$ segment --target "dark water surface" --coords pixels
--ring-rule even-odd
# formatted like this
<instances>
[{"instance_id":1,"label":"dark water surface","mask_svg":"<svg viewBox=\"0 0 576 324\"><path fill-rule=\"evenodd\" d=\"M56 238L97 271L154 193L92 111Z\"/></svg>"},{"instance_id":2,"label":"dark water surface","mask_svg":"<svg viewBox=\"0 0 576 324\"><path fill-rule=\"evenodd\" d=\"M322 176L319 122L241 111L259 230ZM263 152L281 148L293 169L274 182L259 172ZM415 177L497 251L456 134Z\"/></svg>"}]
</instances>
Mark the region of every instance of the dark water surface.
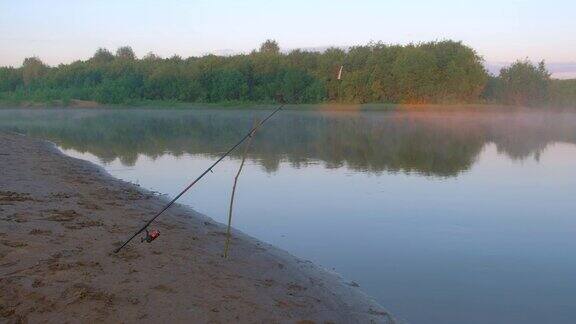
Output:
<instances>
[{"instance_id":1,"label":"dark water surface","mask_svg":"<svg viewBox=\"0 0 576 324\"><path fill-rule=\"evenodd\" d=\"M576 112L507 111L465 111L346 112L314 111L284 111L257 135L239 184L235 206L234 226L251 235L336 271L374 297L400 319L410 323L576 323ZM103 165L112 175L172 196L217 158L219 154L246 132L255 116L263 117L268 111L246 110L132 110L0 110L0 129L9 129L54 141L67 153ZM241 159L235 153L180 201L221 222L225 222L233 177Z\"/></svg>"}]
</instances>

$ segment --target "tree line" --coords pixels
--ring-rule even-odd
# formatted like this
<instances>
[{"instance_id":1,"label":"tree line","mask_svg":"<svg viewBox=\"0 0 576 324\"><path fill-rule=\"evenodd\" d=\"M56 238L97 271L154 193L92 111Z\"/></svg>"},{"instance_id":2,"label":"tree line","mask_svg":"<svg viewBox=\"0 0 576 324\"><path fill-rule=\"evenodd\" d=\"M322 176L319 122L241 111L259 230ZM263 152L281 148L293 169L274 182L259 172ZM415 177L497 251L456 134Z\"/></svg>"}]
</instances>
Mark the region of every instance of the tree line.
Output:
<instances>
[{"instance_id":1,"label":"tree line","mask_svg":"<svg viewBox=\"0 0 576 324\"><path fill-rule=\"evenodd\" d=\"M500 72L500 76L490 76L484 68L482 59L471 47L451 40L403 45L392 45L373 43L348 49L330 48L322 52L298 50L282 53L276 41L268 40L257 49L248 54L226 56L209 55L184 59L178 56L163 58L151 53L139 59L129 46L119 47L115 53L99 48L90 59L51 67L45 64L37 57L26 58L20 68L0 67L0 99L7 101L68 101L72 99L88 100L106 104L121 104L149 100L183 102L214 103L232 102L267 103L281 99L289 103L320 103L324 102L437 104L486 102L519 105L538 105L558 103L569 105L576 103L575 83L553 81L543 63L535 65L528 61L518 61ZM337 78L341 67L343 71L342 78Z\"/></svg>"}]
</instances>

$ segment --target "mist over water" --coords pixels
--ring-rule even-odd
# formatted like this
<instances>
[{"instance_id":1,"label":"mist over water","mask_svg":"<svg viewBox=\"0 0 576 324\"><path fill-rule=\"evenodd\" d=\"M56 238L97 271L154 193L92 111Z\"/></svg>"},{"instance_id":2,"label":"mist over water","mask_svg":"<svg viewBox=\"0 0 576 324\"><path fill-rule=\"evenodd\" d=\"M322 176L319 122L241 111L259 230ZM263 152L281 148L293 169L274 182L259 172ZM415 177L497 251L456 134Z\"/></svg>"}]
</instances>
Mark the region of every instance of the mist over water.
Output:
<instances>
[{"instance_id":1,"label":"mist over water","mask_svg":"<svg viewBox=\"0 0 576 324\"><path fill-rule=\"evenodd\" d=\"M573 255L576 245L576 112L511 111L485 110L365 112L305 111L287 110L278 115L255 138L248 163L240 179L235 206L234 226L251 235L336 271L374 297L400 319L416 323L571 323L576 312L576 261ZM248 130L253 118L267 115L265 110L132 110L0 110L0 130L11 130L54 141L67 154L100 164L115 176L171 196L175 194ZM225 222L233 177L241 160L237 151L180 201L221 222Z\"/></svg>"},{"instance_id":2,"label":"mist over water","mask_svg":"<svg viewBox=\"0 0 576 324\"><path fill-rule=\"evenodd\" d=\"M539 111L501 112L496 110L454 111L406 111L394 112L293 111L287 110L260 131L249 157L269 172L275 172L282 160L296 168L311 162L320 162L328 168L344 167L361 172L379 173L386 171L412 172L432 176L455 176L470 169L486 144L494 143L500 153L515 161L537 158L548 145L559 142L576 144L576 114L572 112L543 112ZM139 155L155 158L168 154L178 157L184 154L217 156L244 135L251 126L254 118L261 118L268 113L264 110L133 110L6 110L0 111L0 128L50 139L62 147L93 154L104 164L119 159L123 165L130 166L136 164ZM239 152L235 152L232 158L238 158Z\"/></svg>"}]
</instances>

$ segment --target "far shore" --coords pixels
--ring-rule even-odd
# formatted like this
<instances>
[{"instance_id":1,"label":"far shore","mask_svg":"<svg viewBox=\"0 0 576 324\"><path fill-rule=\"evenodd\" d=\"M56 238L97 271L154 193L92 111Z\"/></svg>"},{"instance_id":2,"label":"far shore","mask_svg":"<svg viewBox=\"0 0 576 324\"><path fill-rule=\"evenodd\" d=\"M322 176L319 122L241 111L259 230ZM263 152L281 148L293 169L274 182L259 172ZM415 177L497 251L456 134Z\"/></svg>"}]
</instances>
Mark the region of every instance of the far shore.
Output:
<instances>
[{"instance_id":1,"label":"far shore","mask_svg":"<svg viewBox=\"0 0 576 324\"><path fill-rule=\"evenodd\" d=\"M0 132L0 286L0 322L69 322L227 323L395 323L390 314L353 282L347 282L337 274L237 231L234 232L230 259L221 258L224 241L225 227L209 218L181 205L174 206L153 226L160 230L161 236L151 244L141 243L139 237L118 254L112 252L123 240L166 203L165 198L114 178L93 164L66 156L51 143L17 134Z\"/></svg>"},{"instance_id":2,"label":"far shore","mask_svg":"<svg viewBox=\"0 0 576 324\"><path fill-rule=\"evenodd\" d=\"M32 102L28 101L16 102L12 102L0 101L0 109L16 109L20 108L33 109L53 109L58 108L81 109L132 109L136 108L145 109L180 109L184 110L203 109L269 109L281 105L278 103L256 103L234 102L210 103L192 103L168 101L138 101L130 103L120 104L103 104L93 101L72 99L68 101L56 100L52 102ZM333 102L310 104L284 104L287 110L316 111L328 110L339 111L390 111L413 110L438 110L455 111L478 110L501 110L505 111L528 110L540 110L544 109L548 110L561 111L568 110L573 111L576 107L522 107L490 103L442 104L418 104L366 103L360 104Z\"/></svg>"}]
</instances>

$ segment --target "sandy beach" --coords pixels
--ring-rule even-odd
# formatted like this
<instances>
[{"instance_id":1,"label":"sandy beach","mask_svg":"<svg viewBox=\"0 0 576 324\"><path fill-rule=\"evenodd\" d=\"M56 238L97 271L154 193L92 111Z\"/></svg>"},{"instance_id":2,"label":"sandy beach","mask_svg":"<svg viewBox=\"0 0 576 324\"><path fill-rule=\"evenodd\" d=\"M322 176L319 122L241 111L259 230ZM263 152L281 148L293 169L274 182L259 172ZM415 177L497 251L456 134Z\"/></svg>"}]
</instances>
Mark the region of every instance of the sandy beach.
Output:
<instances>
[{"instance_id":1,"label":"sandy beach","mask_svg":"<svg viewBox=\"0 0 576 324\"><path fill-rule=\"evenodd\" d=\"M161 236L149 245L136 239L117 255L111 251L166 203L166 198L114 178L98 167L88 162L65 156L51 143L15 134L0 133L0 322L61 323L71 322L186 323L394 323L389 313L352 282L347 282L338 275L272 246L235 231L229 260L221 257L225 236L225 226L184 206L175 205L154 224L160 230Z\"/></svg>"}]
</instances>

